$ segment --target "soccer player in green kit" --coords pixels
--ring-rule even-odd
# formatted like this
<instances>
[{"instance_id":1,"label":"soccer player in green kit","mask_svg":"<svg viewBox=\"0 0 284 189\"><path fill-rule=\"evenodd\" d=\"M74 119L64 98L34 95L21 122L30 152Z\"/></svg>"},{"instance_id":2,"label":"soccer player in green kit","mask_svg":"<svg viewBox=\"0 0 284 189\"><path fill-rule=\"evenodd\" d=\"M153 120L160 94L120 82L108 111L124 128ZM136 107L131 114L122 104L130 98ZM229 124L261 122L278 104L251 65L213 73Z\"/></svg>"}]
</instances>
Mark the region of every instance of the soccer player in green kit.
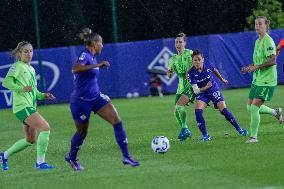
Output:
<instances>
[{"instance_id":1,"label":"soccer player in green kit","mask_svg":"<svg viewBox=\"0 0 284 189\"><path fill-rule=\"evenodd\" d=\"M176 38L175 41L175 46L178 54L174 54L169 60L168 71L167 73L170 78L174 72L175 73L176 73L179 79L178 86L175 98L175 104L174 113L178 124L181 128L181 130L178 136L179 141L183 141L185 140L192 135L186 123L186 116L185 105L189 103L189 102L193 102L195 98L195 95L190 84L188 79L187 78L187 74L192 65L192 58L191 56L193 51L188 49L185 49L186 41L186 35L183 33L179 33Z\"/></svg>"},{"instance_id":2,"label":"soccer player in green kit","mask_svg":"<svg viewBox=\"0 0 284 189\"><path fill-rule=\"evenodd\" d=\"M41 100L46 99L53 100L55 97L50 93L42 93L37 90L37 85L36 76L34 68L30 65L33 55L33 46L28 42L24 41L19 43L12 53L15 57L16 61L10 68L6 76L3 81L3 86L13 92L13 112L18 119L24 124L23 129L26 137L18 141L4 152L0 152L0 161L2 165L2 170L8 170L8 157L16 153L21 151L35 143L36 139L35 138L38 132L37 143L37 160L35 166L36 169L51 169L56 167L49 165L45 162L45 156L47 149L49 140L50 130L49 125L45 119L36 111L36 99Z\"/></svg>"},{"instance_id":3,"label":"soccer player in green kit","mask_svg":"<svg viewBox=\"0 0 284 189\"><path fill-rule=\"evenodd\" d=\"M257 135L260 122L260 114L269 114L275 116L278 120L280 124L283 122L282 112L282 108L273 109L264 105L264 101L270 101L273 95L275 89L277 85L277 78L276 55L276 48L273 39L269 36L267 32L269 28L269 21L266 17L262 16L258 16L255 20L255 29L259 37L256 41L255 44L253 56L253 64L242 68L241 72L244 74L248 72L250 73L253 72L253 79L247 103L247 108L250 113L251 117L250 127L251 129L251 134L250 138L245 143L253 143L258 142Z\"/></svg>"}]
</instances>

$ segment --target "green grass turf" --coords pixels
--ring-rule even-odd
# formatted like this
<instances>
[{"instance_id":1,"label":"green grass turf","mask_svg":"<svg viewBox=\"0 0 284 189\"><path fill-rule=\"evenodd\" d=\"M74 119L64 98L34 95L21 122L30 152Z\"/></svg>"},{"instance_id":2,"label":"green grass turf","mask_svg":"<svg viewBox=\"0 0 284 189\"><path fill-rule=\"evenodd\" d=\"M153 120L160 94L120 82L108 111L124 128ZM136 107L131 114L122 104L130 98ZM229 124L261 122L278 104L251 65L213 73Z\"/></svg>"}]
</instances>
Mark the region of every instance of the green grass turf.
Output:
<instances>
[{"instance_id":1,"label":"green grass turf","mask_svg":"<svg viewBox=\"0 0 284 189\"><path fill-rule=\"evenodd\" d=\"M33 167L36 156L36 146L31 147L20 153L10 157L10 170L6 172L0 171L0 189L21 189L25 188L34 189L107 188L119 188L126 189L141 188L145 189L152 188L172 189L193 188L241 188L284 188L284 125L279 125L275 118L269 115L262 115L258 144L245 144L247 137L240 137L228 122L212 106L206 109L204 114L209 132L213 140L205 143L200 142L200 133L195 122L193 105L187 106L188 123L193 134L192 138L183 144L176 140L179 130L178 126L173 115L173 104L174 96L166 96L162 98L156 97L146 97L134 99L114 99L113 103L117 108L125 126L128 135L130 152L141 162L141 166L135 168L122 165L120 152L115 142L112 127L107 123L97 116L92 116L88 136L78 155L86 170L82 172L73 172L64 160L65 155L69 148L70 139L75 131L68 104L43 106L37 109L50 124L51 128L51 134L47 157L47 162L58 167L54 170L44 171L36 171ZM5 150L23 136L20 124L10 110L0 110L0 151ZM248 89L225 90L224 93L227 106L235 116L243 128L249 129L250 117L246 110L246 104ZM171 148L167 154L155 154L150 147L152 138L157 135L166 135L171 141ZM283 106L284 86L279 86L271 102L265 103L271 107Z\"/></svg>"}]
</instances>

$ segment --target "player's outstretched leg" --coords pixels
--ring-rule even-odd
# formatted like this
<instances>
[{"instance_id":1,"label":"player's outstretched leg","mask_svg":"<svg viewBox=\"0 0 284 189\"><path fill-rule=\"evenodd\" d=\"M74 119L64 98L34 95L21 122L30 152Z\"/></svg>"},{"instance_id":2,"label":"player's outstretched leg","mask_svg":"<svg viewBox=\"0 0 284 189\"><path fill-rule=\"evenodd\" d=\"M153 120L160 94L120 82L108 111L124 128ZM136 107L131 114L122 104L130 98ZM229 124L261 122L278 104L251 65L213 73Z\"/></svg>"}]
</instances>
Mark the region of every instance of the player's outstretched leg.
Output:
<instances>
[{"instance_id":1,"label":"player's outstretched leg","mask_svg":"<svg viewBox=\"0 0 284 189\"><path fill-rule=\"evenodd\" d=\"M7 151L0 153L0 163L2 160L2 168L3 170L7 170L9 169L8 162L8 157L23 150L32 145L31 143L27 142L26 138L24 138L19 140L11 146Z\"/></svg>"},{"instance_id":2,"label":"player's outstretched leg","mask_svg":"<svg viewBox=\"0 0 284 189\"><path fill-rule=\"evenodd\" d=\"M249 134L248 131L240 127L239 123L236 120L232 113L226 108L225 108L221 111L220 111L222 115L225 115L223 116L227 119L226 120L230 122L241 136L247 136Z\"/></svg>"},{"instance_id":3,"label":"player's outstretched leg","mask_svg":"<svg viewBox=\"0 0 284 189\"><path fill-rule=\"evenodd\" d=\"M119 146L122 153L123 157L122 163L126 165L130 165L134 167L139 166L140 164L139 162L131 157L128 150L128 142L127 137L122 124L123 123L119 122L113 125L115 138L117 143Z\"/></svg>"},{"instance_id":4,"label":"player's outstretched leg","mask_svg":"<svg viewBox=\"0 0 284 189\"><path fill-rule=\"evenodd\" d=\"M203 115L203 110L201 109L195 109L195 113L196 121L198 125L200 132L201 130L202 136L201 141L210 141L211 139L212 138L208 135L205 121Z\"/></svg>"},{"instance_id":5,"label":"player's outstretched leg","mask_svg":"<svg viewBox=\"0 0 284 189\"><path fill-rule=\"evenodd\" d=\"M282 124L283 120L282 112L282 108L278 107L280 108L273 109L267 106L263 105L261 105L259 111L260 114L269 114L275 116L279 123Z\"/></svg>"}]
</instances>

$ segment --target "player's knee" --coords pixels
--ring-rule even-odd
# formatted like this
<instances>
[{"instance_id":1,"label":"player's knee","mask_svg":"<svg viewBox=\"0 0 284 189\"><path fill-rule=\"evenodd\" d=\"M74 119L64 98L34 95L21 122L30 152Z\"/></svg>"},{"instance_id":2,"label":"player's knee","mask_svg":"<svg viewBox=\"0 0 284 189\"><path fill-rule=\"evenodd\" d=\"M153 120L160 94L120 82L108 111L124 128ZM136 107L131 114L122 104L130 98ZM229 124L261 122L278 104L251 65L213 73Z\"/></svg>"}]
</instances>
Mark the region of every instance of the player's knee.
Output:
<instances>
[{"instance_id":1,"label":"player's knee","mask_svg":"<svg viewBox=\"0 0 284 189\"><path fill-rule=\"evenodd\" d=\"M50 127L48 123L46 122L44 123L43 123L39 126L38 131L50 131Z\"/></svg>"},{"instance_id":2,"label":"player's knee","mask_svg":"<svg viewBox=\"0 0 284 189\"><path fill-rule=\"evenodd\" d=\"M36 139L34 138L27 138L26 141L31 144L35 144L36 143Z\"/></svg>"},{"instance_id":3,"label":"player's knee","mask_svg":"<svg viewBox=\"0 0 284 189\"><path fill-rule=\"evenodd\" d=\"M110 122L112 125L116 124L120 122L121 122L121 120L119 116L116 116L112 117L112 118Z\"/></svg>"},{"instance_id":4,"label":"player's knee","mask_svg":"<svg viewBox=\"0 0 284 189\"><path fill-rule=\"evenodd\" d=\"M33 134L29 134L27 135L26 136L26 142L28 142L30 144L35 144L36 142L36 136Z\"/></svg>"},{"instance_id":5,"label":"player's knee","mask_svg":"<svg viewBox=\"0 0 284 189\"><path fill-rule=\"evenodd\" d=\"M78 135L79 135L84 138L87 136L88 131L86 130L80 130L82 131L77 131Z\"/></svg>"}]
</instances>

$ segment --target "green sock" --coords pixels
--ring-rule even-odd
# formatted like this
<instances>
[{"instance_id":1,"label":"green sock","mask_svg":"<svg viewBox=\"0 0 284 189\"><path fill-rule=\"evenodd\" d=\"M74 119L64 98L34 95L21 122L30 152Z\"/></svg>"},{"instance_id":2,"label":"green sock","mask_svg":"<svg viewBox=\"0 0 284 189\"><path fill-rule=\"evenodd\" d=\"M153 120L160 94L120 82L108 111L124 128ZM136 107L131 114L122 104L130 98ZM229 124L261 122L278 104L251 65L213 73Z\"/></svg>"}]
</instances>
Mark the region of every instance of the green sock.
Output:
<instances>
[{"instance_id":1,"label":"green sock","mask_svg":"<svg viewBox=\"0 0 284 189\"><path fill-rule=\"evenodd\" d=\"M262 114L268 114L276 116L274 115L276 115L276 111L273 109L267 106L263 105L261 105L260 108L259 113Z\"/></svg>"},{"instance_id":2,"label":"green sock","mask_svg":"<svg viewBox=\"0 0 284 189\"><path fill-rule=\"evenodd\" d=\"M182 129L182 123L180 119L180 117L178 111L175 111L175 117L178 124Z\"/></svg>"},{"instance_id":3,"label":"green sock","mask_svg":"<svg viewBox=\"0 0 284 189\"><path fill-rule=\"evenodd\" d=\"M251 137L255 137L256 139L257 135L260 121L260 116L259 112L260 108L257 106L253 104L251 106L251 121L250 125L251 133Z\"/></svg>"},{"instance_id":4,"label":"green sock","mask_svg":"<svg viewBox=\"0 0 284 189\"><path fill-rule=\"evenodd\" d=\"M41 163L45 162L45 156L47 149L49 141L49 139L50 131L41 131L38 136L37 145L37 163Z\"/></svg>"},{"instance_id":5,"label":"green sock","mask_svg":"<svg viewBox=\"0 0 284 189\"><path fill-rule=\"evenodd\" d=\"M32 145L31 143L27 142L25 138L23 139L21 139L19 140L6 151L8 156L10 156L23 150L28 147Z\"/></svg>"},{"instance_id":6,"label":"green sock","mask_svg":"<svg viewBox=\"0 0 284 189\"><path fill-rule=\"evenodd\" d=\"M179 115L181 123L182 123L182 128L188 128L188 126L186 124L186 116L185 107L184 106L176 105L177 111Z\"/></svg>"},{"instance_id":7,"label":"green sock","mask_svg":"<svg viewBox=\"0 0 284 189\"><path fill-rule=\"evenodd\" d=\"M251 105L247 104L247 111L250 112Z\"/></svg>"}]
</instances>

